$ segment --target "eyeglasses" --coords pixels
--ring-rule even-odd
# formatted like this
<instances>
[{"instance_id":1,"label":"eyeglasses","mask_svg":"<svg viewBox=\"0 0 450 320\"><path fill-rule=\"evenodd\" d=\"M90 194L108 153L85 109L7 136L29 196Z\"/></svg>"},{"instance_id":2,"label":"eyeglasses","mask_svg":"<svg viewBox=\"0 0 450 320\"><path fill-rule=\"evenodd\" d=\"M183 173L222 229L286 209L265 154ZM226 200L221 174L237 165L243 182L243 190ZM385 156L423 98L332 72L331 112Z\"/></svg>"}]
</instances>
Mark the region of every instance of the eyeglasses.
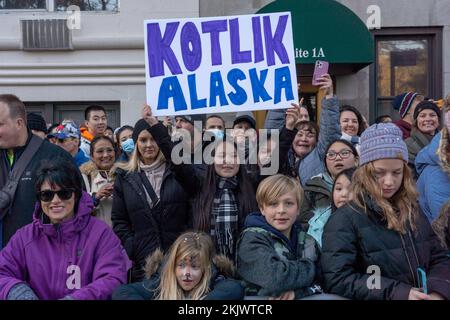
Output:
<instances>
[{"instance_id":1,"label":"eyeglasses","mask_svg":"<svg viewBox=\"0 0 450 320\"><path fill-rule=\"evenodd\" d=\"M66 200L70 199L75 190L73 189L62 189L57 191L49 190L44 190L37 193L37 199L43 202L48 202L52 201L55 195L56 194L57 194L59 199L62 200Z\"/></svg>"},{"instance_id":2,"label":"eyeglasses","mask_svg":"<svg viewBox=\"0 0 450 320\"><path fill-rule=\"evenodd\" d=\"M335 152L331 151L326 154L327 159L331 160L335 160L337 156L338 155L339 155L341 159L345 159L349 158L349 157L352 153L350 150L346 149L344 150L339 151L341 152Z\"/></svg>"}]
</instances>

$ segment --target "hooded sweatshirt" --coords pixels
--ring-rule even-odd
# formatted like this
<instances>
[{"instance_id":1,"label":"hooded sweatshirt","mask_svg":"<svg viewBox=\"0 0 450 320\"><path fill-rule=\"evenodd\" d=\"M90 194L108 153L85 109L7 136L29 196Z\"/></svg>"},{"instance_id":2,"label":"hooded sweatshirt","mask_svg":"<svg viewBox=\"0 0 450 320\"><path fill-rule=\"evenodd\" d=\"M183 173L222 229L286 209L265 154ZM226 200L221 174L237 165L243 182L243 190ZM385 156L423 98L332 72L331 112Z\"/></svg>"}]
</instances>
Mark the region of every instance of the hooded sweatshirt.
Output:
<instances>
[{"instance_id":1,"label":"hooded sweatshirt","mask_svg":"<svg viewBox=\"0 0 450 320\"><path fill-rule=\"evenodd\" d=\"M103 222L91 216L93 205L91 197L83 191L76 214L73 218L58 224L43 224L43 214L39 203L36 204L32 223L18 230L7 245L0 253L0 300L7 299L9 291L17 285L22 284L28 285L38 298L44 300L55 300L69 297L76 300L104 300L110 297L115 288L127 281L127 271L132 265L114 232Z\"/></svg>"},{"instance_id":2,"label":"hooded sweatshirt","mask_svg":"<svg viewBox=\"0 0 450 320\"><path fill-rule=\"evenodd\" d=\"M321 291L320 287L313 286L316 275L316 265L318 250L314 240L301 230L301 227L294 224L291 231L291 238L289 239L269 224L259 211L246 217L245 228L238 243L237 260L237 271L246 284L246 294L262 296L277 296L292 289L295 293L295 299L299 299Z\"/></svg>"},{"instance_id":3,"label":"hooded sweatshirt","mask_svg":"<svg viewBox=\"0 0 450 320\"><path fill-rule=\"evenodd\" d=\"M447 128L443 128L440 133L435 136L429 145L420 151L417 156L415 161L416 169L419 175L417 183L417 190L419 193L419 200L420 206L430 223L439 215L440 211L444 205L450 198L450 164L447 160L446 152L449 141L449 136Z\"/></svg>"}]
</instances>

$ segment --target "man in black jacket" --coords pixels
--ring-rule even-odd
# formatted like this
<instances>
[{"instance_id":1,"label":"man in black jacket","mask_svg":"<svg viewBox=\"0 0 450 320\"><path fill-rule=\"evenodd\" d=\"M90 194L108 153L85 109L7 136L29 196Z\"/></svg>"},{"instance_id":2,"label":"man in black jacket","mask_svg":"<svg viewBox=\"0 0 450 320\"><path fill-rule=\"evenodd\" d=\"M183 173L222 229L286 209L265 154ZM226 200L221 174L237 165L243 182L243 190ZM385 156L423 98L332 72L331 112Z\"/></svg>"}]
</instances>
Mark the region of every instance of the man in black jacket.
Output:
<instances>
[{"instance_id":1,"label":"man in black jacket","mask_svg":"<svg viewBox=\"0 0 450 320\"><path fill-rule=\"evenodd\" d=\"M47 141L43 141L39 148L27 165L19 181L12 203L0 223L0 249L4 247L17 230L27 224L32 223L32 214L36 200L35 191L35 186L36 172L40 165L42 160L61 158L68 161L72 161L71 156L61 148L52 144ZM27 126L25 106L21 100L14 95L4 94L0 96L0 189L6 184L9 175L29 143L33 135Z\"/></svg>"}]
</instances>

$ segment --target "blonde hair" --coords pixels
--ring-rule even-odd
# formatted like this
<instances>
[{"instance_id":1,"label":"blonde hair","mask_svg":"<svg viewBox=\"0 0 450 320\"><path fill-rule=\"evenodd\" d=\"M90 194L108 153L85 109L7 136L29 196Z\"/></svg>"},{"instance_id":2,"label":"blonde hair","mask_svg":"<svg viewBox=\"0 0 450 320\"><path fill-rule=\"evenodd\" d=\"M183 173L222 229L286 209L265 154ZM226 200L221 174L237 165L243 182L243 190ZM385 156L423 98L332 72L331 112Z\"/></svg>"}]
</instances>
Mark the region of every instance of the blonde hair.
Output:
<instances>
[{"instance_id":1,"label":"blonde hair","mask_svg":"<svg viewBox=\"0 0 450 320\"><path fill-rule=\"evenodd\" d=\"M394 230L403 234L407 232L408 223L414 231L415 229L415 223L419 210L417 202L418 194L415 188L410 169L404 161L403 166L403 177L401 186L394 196L389 200L384 198L380 187L375 177L375 168L372 161L358 168L353 175L352 188L355 204L367 213L366 200L365 196L369 194L374 201L382 210L382 213L388 225L388 229Z\"/></svg>"},{"instance_id":2,"label":"blonde hair","mask_svg":"<svg viewBox=\"0 0 450 320\"><path fill-rule=\"evenodd\" d=\"M258 187L256 194L256 199L259 207L262 208L272 202L277 200L282 196L288 193L294 192L297 202L299 209L302 203L303 197L303 190L300 185L299 181L294 178L279 174L272 176L268 177L261 182Z\"/></svg>"},{"instance_id":3,"label":"blonde hair","mask_svg":"<svg viewBox=\"0 0 450 320\"><path fill-rule=\"evenodd\" d=\"M115 175L117 169L119 168L125 171L130 172L140 172L140 166L141 156L138 150L137 143L132 153L128 162L119 162L115 164L111 170L112 174ZM156 158L155 157L155 162L162 162L166 161L166 159L160 149Z\"/></svg>"},{"instance_id":4,"label":"blonde hair","mask_svg":"<svg viewBox=\"0 0 450 320\"><path fill-rule=\"evenodd\" d=\"M188 299L197 300L201 299L209 292L210 280L212 273L211 264L215 254L215 248L212 240L210 236L203 232L187 232L180 235L172 245L169 251L167 260L161 272L161 280L157 289L158 293L156 300L177 300ZM175 271L179 260L183 260L186 258L198 259L202 270L202 277L199 283L189 292L185 292L178 284Z\"/></svg>"}]
</instances>

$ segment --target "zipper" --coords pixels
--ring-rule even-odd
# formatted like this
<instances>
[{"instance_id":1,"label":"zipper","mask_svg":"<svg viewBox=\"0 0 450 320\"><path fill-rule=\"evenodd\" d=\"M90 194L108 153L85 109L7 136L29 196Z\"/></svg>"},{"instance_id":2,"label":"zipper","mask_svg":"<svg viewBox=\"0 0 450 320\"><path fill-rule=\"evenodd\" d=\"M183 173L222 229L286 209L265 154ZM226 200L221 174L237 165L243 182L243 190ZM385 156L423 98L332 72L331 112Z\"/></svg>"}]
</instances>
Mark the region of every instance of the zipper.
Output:
<instances>
[{"instance_id":1,"label":"zipper","mask_svg":"<svg viewBox=\"0 0 450 320\"><path fill-rule=\"evenodd\" d=\"M416 280L416 277L412 267L411 262L408 255L406 245L402 234L400 234L400 236L404 253L406 257L411 274L414 282L418 289L419 287L420 289L420 285L421 284L417 285L419 282L417 278Z\"/></svg>"},{"instance_id":2,"label":"zipper","mask_svg":"<svg viewBox=\"0 0 450 320\"><path fill-rule=\"evenodd\" d=\"M61 242L62 238L61 236L61 232L60 228L61 229L59 224L56 224L54 225L57 233L57 238L58 242Z\"/></svg>"},{"instance_id":3,"label":"zipper","mask_svg":"<svg viewBox=\"0 0 450 320\"><path fill-rule=\"evenodd\" d=\"M410 231L408 229L408 234L410 241L412 245L413 253L415 257L417 264L418 267L421 267L421 265L419 261L418 255L416 251L415 243L414 242Z\"/></svg>"}]
</instances>

